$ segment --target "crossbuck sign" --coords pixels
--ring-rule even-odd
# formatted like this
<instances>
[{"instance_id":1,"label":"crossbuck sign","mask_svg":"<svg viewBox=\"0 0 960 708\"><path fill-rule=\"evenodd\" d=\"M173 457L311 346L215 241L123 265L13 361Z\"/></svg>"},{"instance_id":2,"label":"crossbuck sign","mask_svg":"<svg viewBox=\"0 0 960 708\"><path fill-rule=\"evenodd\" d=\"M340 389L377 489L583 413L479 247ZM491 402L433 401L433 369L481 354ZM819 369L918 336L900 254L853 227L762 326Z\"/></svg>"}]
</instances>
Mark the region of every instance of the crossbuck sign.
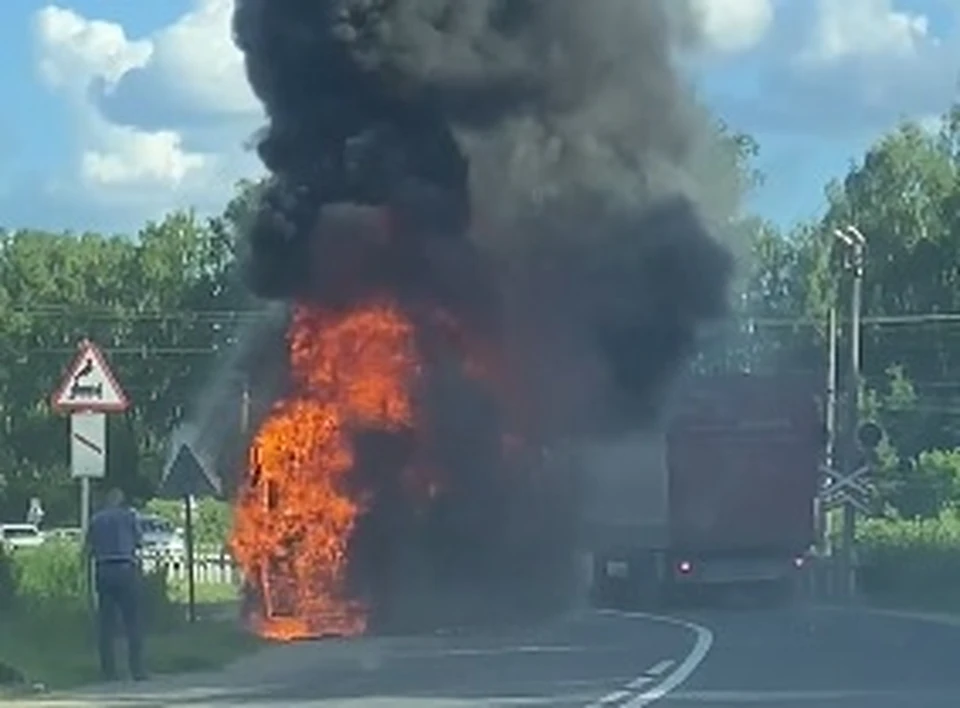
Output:
<instances>
[{"instance_id":1,"label":"crossbuck sign","mask_svg":"<svg viewBox=\"0 0 960 708\"><path fill-rule=\"evenodd\" d=\"M836 507L848 502L864 513L870 513L869 501L872 495L872 490L868 483L871 467L864 465L848 475L844 475L832 469L824 467L820 469L825 475L824 483L821 493L821 498L826 505L831 508Z\"/></svg>"}]
</instances>

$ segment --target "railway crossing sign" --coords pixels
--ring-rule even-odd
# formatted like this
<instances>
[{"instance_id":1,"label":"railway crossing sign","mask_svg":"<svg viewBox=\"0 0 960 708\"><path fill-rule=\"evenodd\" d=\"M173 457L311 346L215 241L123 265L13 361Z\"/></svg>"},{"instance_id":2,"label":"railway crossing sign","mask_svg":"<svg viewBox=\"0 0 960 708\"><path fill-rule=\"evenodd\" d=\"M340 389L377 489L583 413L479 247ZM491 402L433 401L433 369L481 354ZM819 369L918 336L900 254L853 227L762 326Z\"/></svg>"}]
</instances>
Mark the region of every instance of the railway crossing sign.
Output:
<instances>
[{"instance_id":1,"label":"railway crossing sign","mask_svg":"<svg viewBox=\"0 0 960 708\"><path fill-rule=\"evenodd\" d=\"M96 345L88 340L84 340L80 346L80 350L68 369L60 385L52 397L52 405L55 410L66 412L92 412L101 413L125 411L129 405L127 397L117 381L102 352Z\"/></svg>"},{"instance_id":2,"label":"railway crossing sign","mask_svg":"<svg viewBox=\"0 0 960 708\"><path fill-rule=\"evenodd\" d=\"M819 498L827 509L835 508L849 503L855 508L865 514L873 513L872 503L874 498L874 489L870 481L872 468L869 462L856 468L853 472L845 473L824 465L820 470L823 475ZM864 452L868 461L873 457L877 448L883 440L884 433L881 427L872 421L866 421L859 425L856 432L856 440L860 450Z\"/></svg>"},{"instance_id":3,"label":"railway crossing sign","mask_svg":"<svg viewBox=\"0 0 960 708\"><path fill-rule=\"evenodd\" d=\"M871 470L869 466L865 465L858 468L850 474L844 475L832 469L824 467L820 469L824 474L824 481L820 496L827 508L834 508L849 503L866 515L872 512L870 503L873 496L873 491L868 480Z\"/></svg>"},{"instance_id":4,"label":"railway crossing sign","mask_svg":"<svg viewBox=\"0 0 960 708\"><path fill-rule=\"evenodd\" d=\"M85 339L80 344L79 351L65 372L63 379L51 398L51 406L55 411L70 413L70 454L71 476L80 481L80 515L82 532L86 533L90 514L91 478L104 478L106 471L106 414L126 411L129 406L129 400L110 368L101 350L92 342Z\"/></svg>"}]
</instances>

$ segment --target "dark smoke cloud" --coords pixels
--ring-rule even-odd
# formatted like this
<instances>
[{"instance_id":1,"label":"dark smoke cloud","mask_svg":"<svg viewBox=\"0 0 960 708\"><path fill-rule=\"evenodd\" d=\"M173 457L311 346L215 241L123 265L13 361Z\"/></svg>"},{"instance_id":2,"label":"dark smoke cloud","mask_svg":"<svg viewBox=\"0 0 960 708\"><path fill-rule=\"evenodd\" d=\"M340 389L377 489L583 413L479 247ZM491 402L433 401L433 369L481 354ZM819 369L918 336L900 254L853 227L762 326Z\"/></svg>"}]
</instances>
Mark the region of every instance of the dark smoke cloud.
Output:
<instances>
[{"instance_id":1,"label":"dark smoke cloud","mask_svg":"<svg viewBox=\"0 0 960 708\"><path fill-rule=\"evenodd\" d=\"M625 387L636 402L648 399L690 347L698 323L723 313L731 260L708 235L692 203L701 190L694 173L703 123L675 68L676 54L694 33L684 2L676 0L336 0L316 1L238 0L235 18L236 43L245 52L249 79L271 118L259 144L260 155L274 176L251 233L250 281L259 294L274 297L300 295L323 282L328 299L344 291L400 283L464 306L490 307L476 245L506 265L511 311L531 315L523 329L551 320L563 330L548 336L568 340L600 359L596 390L606 392L585 409L595 419ZM321 206L341 202L391 206L395 235L389 248L377 250L339 229L317 229ZM334 272L337 278L317 278L317 260ZM544 317L545 308L561 311L564 317ZM346 241L355 257L343 256Z\"/></svg>"},{"instance_id":2,"label":"dark smoke cloud","mask_svg":"<svg viewBox=\"0 0 960 708\"><path fill-rule=\"evenodd\" d=\"M384 287L409 299L443 305L506 349L515 398L526 402L523 417L544 438L580 433L649 414L674 370L689 352L700 324L724 314L732 259L707 231L697 206L705 192L696 170L706 134L704 121L675 69L676 55L695 35L685 0L236 0L235 37L245 56L250 83L270 118L258 141L259 156L272 174L248 234L247 278L255 293L272 299L315 298L337 306ZM484 425L463 413L480 408L434 374L430 400L446 409L437 438L473 444L473 450L438 449L460 492L438 504L434 521L445 529L429 538L465 539L446 554L453 559L481 558L480 539L506 527L503 479L468 464L486 457L475 431ZM546 557L544 539L527 529L529 558ZM570 525L543 523L554 539L567 537Z\"/></svg>"}]
</instances>

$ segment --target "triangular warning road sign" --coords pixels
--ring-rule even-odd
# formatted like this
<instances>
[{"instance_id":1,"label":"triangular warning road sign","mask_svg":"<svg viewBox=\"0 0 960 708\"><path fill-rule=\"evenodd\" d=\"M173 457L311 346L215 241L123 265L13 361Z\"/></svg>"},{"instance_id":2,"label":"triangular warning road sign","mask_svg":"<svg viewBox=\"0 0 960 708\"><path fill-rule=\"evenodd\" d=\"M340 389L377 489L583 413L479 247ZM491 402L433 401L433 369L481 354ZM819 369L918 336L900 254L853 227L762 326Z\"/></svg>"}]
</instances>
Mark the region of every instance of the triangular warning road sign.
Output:
<instances>
[{"instance_id":1,"label":"triangular warning road sign","mask_svg":"<svg viewBox=\"0 0 960 708\"><path fill-rule=\"evenodd\" d=\"M68 369L51 402L54 409L61 411L121 412L128 408L129 404L128 400L109 367L103 354L97 346L89 341L85 340L81 343L80 351Z\"/></svg>"},{"instance_id":2,"label":"triangular warning road sign","mask_svg":"<svg viewBox=\"0 0 960 708\"><path fill-rule=\"evenodd\" d=\"M219 496L222 491L222 485L219 476L204 465L188 444L182 444L166 470L161 485L161 490L164 494L176 497L193 496Z\"/></svg>"}]
</instances>

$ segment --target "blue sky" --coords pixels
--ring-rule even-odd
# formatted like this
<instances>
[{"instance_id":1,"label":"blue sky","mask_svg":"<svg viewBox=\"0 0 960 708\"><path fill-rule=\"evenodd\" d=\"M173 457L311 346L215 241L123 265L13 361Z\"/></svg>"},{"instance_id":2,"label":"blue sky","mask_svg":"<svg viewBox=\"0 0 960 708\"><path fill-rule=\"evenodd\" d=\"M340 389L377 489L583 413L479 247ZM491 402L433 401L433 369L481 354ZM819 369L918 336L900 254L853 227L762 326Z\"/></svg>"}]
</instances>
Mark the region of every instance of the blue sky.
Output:
<instances>
[{"instance_id":1,"label":"blue sky","mask_svg":"<svg viewBox=\"0 0 960 708\"><path fill-rule=\"evenodd\" d=\"M0 4L0 40L7 60L0 65L0 80L6 88L7 109L0 118L0 225L60 229L126 231L175 207L194 206L205 212L219 209L236 178L259 175L259 165L243 145L262 117L244 82L240 60L228 37L229 0L62 0L58 5L34 0L6 0ZM768 182L753 197L751 206L783 226L819 213L825 181L841 175L872 141L904 117L932 123L954 100L960 68L960 4L954 0L678 0L693 4L701 35L695 59L695 86L710 106L737 129L753 134L761 144L760 166Z\"/></svg>"}]
</instances>

